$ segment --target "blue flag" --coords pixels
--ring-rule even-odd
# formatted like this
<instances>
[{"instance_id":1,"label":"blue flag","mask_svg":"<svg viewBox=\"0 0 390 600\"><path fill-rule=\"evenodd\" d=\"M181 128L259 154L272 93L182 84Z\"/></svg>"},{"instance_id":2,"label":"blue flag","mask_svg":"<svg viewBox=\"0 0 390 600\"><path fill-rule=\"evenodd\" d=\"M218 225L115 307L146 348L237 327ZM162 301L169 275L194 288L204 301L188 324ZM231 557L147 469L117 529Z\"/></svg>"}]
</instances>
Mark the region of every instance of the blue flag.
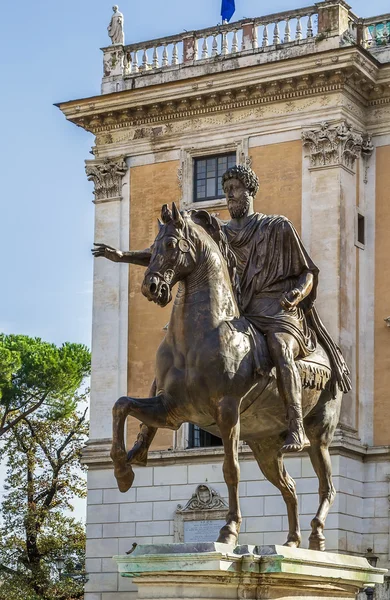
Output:
<instances>
[{"instance_id":1,"label":"blue flag","mask_svg":"<svg viewBox=\"0 0 390 600\"><path fill-rule=\"evenodd\" d=\"M222 20L222 21L226 21L225 20L229 22L233 15L235 11L235 0L222 0L221 12Z\"/></svg>"}]
</instances>

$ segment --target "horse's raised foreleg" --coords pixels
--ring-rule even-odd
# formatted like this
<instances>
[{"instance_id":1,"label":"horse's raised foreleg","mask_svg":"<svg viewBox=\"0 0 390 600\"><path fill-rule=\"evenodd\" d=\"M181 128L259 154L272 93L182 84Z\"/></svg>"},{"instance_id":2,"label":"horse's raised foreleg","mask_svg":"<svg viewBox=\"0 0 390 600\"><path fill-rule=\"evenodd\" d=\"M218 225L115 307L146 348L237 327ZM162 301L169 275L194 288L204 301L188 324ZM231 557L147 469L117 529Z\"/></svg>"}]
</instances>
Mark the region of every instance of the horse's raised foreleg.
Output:
<instances>
[{"instance_id":1,"label":"horse's raised foreleg","mask_svg":"<svg viewBox=\"0 0 390 600\"><path fill-rule=\"evenodd\" d=\"M328 446L323 444L320 440L311 440L311 445L308 450L311 461L319 480L319 492L320 504L315 517L311 522L312 532L309 538L309 549L325 551L325 537L323 533L326 518L333 503L336 495L336 491L333 485L332 478L332 474L331 461Z\"/></svg>"},{"instance_id":2,"label":"horse's raised foreleg","mask_svg":"<svg viewBox=\"0 0 390 600\"><path fill-rule=\"evenodd\" d=\"M128 458L125 445L124 432L125 423L128 416L132 416L138 419L145 425L150 428L156 429L160 427L176 428L172 421L172 417L167 408L168 404L163 393L157 396L143 399L137 399L129 397L121 397L115 404L113 408L113 438L112 442L111 455L114 465L114 473L117 480L119 491L126 492L131 486L134 479L134 473Z\"/></svg>"},{"instance_id":3,"label":"horse's raised foreleg","mask_svg":"<svg viewBox=\"0 0 390 600\"><path fill-rule=\"evenodd\" d=\"M236 398L227 397L219 402L216 420L222 438L224 449L224 459L223 468L224 478L228 489L229 503L229 510L226 519L226 525L222 527L217 541L223 543L232 544L236 545L242 520L239 504L238 486L239 486L240 471L238 459L238 450L240 430L239 413L239 404Z\"/></svg>"},{"instance_id":4,"label":"horse's raised foreleg","mask_svg":"<svg viewBox=\"0 0 390 600\"><path fill-rule=\"evenodd\" d=\"M128 461L133 465L142 466L146 466L147 462L147 457L150 446L157 432L157 428L151 427L141 423L139 433L133 446L127 454ZM154 380L150 390L150 395L151 397L155 396L157 391L156 380Z\"/></svg>"},{"instance_id":5,"label":"horse's raised foreleg","mask_svg":"<svg viewBox=\"0 0 390 600\"><path fill-rule=\"evenodd\" d=\"M279 489L286 504L288 516L289 528L288 536L285 545L292 547L299 547L301 542L301 538L299 522L298 505L295 482L287 472L283 461L283 457L279 452L281 444L279 439L275 440L267 440L268 444L261 445L255 442L247 441L262 472L269 482Z\"/></svg>"}]
</instances>

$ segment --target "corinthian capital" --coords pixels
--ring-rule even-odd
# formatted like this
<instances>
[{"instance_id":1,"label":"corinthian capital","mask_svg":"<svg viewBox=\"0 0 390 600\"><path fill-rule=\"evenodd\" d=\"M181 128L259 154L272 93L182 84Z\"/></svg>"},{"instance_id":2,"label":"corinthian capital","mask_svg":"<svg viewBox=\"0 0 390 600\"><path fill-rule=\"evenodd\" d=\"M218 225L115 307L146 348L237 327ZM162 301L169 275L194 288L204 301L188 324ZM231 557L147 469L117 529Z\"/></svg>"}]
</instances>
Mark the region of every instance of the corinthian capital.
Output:
<instances>
[{"instance_id":1,"label":"corinthian capital","mask_svg":"<svg viewBox=\"0 0 390 600\"><path fill-rule=\"evenodd\" d=\"M122 195L122 178L126 173L128 168L123 156L119 157L109 158L93 161L86 161L86 172L88 180L94 182L94 190L95 202L103 202L112 199L121 199Z\"/></svg>"},{"instance_id":2,"label":"corinthian capital","mask_svg":"<svg viewBox=\"0 0 390 600\"><path fill-rule=\"evenodd\" d=\"M356 159L363 155L368 156L372 150L372 144L367 136L363 137L362 133L353 130L352 125L345 121L333 126L326 122L322 123L319 128L302 132L303 145L309 150L310 159L312 167L319 167L341 165L353 170Z\"/></svg>"}]
</instances>

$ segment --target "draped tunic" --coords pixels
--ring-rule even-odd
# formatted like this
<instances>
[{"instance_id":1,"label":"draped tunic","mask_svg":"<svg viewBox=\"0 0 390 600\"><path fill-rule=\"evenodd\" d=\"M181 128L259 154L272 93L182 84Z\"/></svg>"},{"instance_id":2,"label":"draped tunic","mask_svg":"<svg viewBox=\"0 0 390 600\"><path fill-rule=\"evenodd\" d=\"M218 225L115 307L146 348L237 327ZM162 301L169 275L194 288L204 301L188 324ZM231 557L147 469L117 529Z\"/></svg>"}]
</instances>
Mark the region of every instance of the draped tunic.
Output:
<instances>
[{"instance_id":1,"label":"draped tunic","mask_svg":"<svg viewBox=\"0 0 390 600\"><path fill-rule=\"evenodd\" d=\"M331 391L334 396L338 388L347 393L351 388L350 373L339 348L332 339L320 318L315 306L319 270L307 253L297 232L293 225L286 217L275 215L266 215L254 213L243 228L237 230L231 227L229 222L224 224L223 228L231 249L236 258L240 287L240 307L243 315L263 334L284 332L293 335L299 346L299 358L303 358L315 350L318 338L328 355L332 368ZM313 284L310 292L293 310L286 310L281 305L282 296L297 287L300 278L305 271L313 274Z\"/></svg>"},{"instance_id":2,"label":"draped tunic","mask_svg":"<svg viewBox=\"0 0 390 600\"><path fill-rule=\"evenodd\" d=\"M306 314L315 301L318 279L318 269L307 253L296 230L290 221L283 216L267 215L254 213L246 224L241 230L234 230L228 222L224 228L230 246L236 257L241 293L241 310L246 317L262 334L283 332L291 334L299 344L299 357L303 358L315 350L317 341L315 332L307 325ZM310 294L292 310L286 310L281 305L281 300L284 294L297 287L299 279L305 271L313 274L313 285Z\"/></svg>"}]
</instances>

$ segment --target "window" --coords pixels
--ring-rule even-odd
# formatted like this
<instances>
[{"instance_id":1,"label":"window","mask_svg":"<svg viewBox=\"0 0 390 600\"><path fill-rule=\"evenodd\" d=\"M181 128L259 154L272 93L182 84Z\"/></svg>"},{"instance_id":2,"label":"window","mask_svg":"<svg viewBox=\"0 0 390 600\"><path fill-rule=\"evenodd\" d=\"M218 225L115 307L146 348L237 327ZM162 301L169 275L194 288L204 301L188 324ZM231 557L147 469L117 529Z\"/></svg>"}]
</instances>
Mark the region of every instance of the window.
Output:
<instances>
[{"instance_id":1,"label":"window","mask_svg":"<svg viewBox=\"0 0 390 600\"><path fill-rule=\"evenodd\" d=\"M356 209L355 232L355 245L363 250L365 247L365 218L360 209Z\"/></svg>"},{"instance_id":2,"label":"window","mask_svg":"<svg viewBox=\"0 0 390 600\"><path fill-rule=\"evenodd\" d=\"M189 440L188 447L191 448L209 447L218 446L222 446L222 439L210 433L205 431L196 425L189 424Z\"/></svg>"},{"instance_id":3,"label":"window","mask_svg":"<svg viewBox=\"0 0 390 600\"><path fill-rule=\"evenodd\" d=\"M236 164L236 152L226 154L199 158L194 158L194 202L208 201L224 197L221 181L222 176L226 170L230 168Z\"/></svg>"},{"instance_id":4,"label":"window","mask_svg":"<svg viewBox=\"0 0 390 600\"><path fill-rule=\"evenodd\" d=\"M359 213L358 214L357 235L357 239L360 244L364 245L365 243L365 219L363 215Z\"/></svg>"}]
</instances>

